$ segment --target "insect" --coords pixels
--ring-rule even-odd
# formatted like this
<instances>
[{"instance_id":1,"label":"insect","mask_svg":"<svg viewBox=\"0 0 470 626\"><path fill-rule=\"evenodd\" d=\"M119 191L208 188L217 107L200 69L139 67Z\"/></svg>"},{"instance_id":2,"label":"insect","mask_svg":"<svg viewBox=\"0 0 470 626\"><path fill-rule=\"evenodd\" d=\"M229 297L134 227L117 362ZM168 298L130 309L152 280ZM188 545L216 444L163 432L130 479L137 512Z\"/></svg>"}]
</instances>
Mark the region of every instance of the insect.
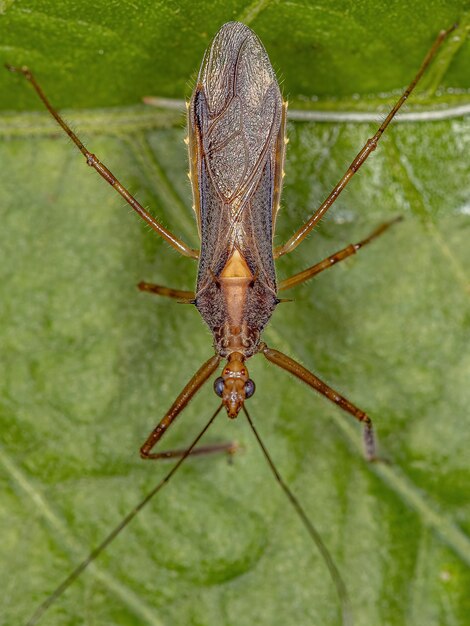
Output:
<instances>
[{"instance_id":1,"label":"insect","mask_svg":"<svg viewBox=\"0 0 470 626\"><path fill-rule=\"evenodd\" d=\"M53 108L29 70L8 66L11 71L20 72L30 81L47 108L85 157L87 164L98 172L160 236L184 256L199 260L195 293L145 282L140 283L141 290L194 304L212 332L215 354L206 361L188 382L143 444L140 452L143 459L157 459L168 456L168 452L155 451L156 444L202 386L213 376L223 360L223 370L214 382L214 392L220 399L218 407L200 434L182 454L174 467L149 495L48 598L29 621L32 625L131 520L197 448L198 443L223 408L232 420L241 412L245 415L276 477L314 540L323 552L344 604L345 592L336 569L306 514L277 471L250 417L246 404L255 392L255 385L248 372L247 360L257 354L290 373L333 402L363 425L365 453L368 460L376 460L376 454L372 422L367 414L293 359L264 343L262 332L280 301L278 294L300 284L355 253L387 230L393 222L384 223L361 241L336 252L321 262L277 283L274 260L293 251L309 234L378 144L381 136L416 84L449 31L440 33L416 76L372 138L367 141L331 193L307 222L283 245L273 248L273 240L282 187L287 106L284 102L267 54L255 34L247 27L238 23L229 23L221 28L205 56L188 109L188 143L194 206L201 243L201 250L193 249L165 228L144 209L101 161L86 148ZM343 613L343 623L350 623L347 608Z\"/></svg>"}]
</instances>

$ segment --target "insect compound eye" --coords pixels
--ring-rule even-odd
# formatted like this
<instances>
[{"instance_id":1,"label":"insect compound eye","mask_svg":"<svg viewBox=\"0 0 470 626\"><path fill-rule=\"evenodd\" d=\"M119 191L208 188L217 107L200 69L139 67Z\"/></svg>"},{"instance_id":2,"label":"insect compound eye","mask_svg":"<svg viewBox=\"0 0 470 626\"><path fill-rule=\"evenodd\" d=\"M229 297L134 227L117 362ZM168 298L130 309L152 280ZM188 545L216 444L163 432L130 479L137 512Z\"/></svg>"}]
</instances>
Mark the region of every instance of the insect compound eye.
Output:
<instances>
[{"instance_id":1,"label":"insect compound eye","mask_svg":"<svg viewBox=\"0 0 470 626\"><path fill-rule=\"evenodd\" d=\"M245 398L249 398L254 394L255 390L255 383L250 379L249 378L245 384Z\"/></svg>"},{"instance_id":2,"label":"insect compound eye","mask_svg":"<svg viewBox=\"0 0 470 626\"><path fill-rule=\"evenodd\" d=\"M218 377L214 382L214 390L216 394L220 397L222 397L224 386L224 380L222 377Z\"/></svg>"}]
</instances>

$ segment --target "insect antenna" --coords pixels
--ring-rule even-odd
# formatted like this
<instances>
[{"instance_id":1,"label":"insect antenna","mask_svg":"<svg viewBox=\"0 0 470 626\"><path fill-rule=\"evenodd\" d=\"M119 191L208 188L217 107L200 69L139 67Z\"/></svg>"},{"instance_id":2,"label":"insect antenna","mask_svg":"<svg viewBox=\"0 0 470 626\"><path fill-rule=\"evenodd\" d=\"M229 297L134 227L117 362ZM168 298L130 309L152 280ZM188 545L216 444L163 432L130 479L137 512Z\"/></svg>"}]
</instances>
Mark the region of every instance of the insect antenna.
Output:
<instances>
[{"instance_id":1,"label":"insect antenna","mask_svg":"<svg viewBox=\"0 0 470 626\"><path fill-rule=\"evenodd\" d=\"M223 406L222 403L214 413L204 427L178 461L172 468L158 483L115 527L107 536L63 581L36 610L26 624L26 626L33 626L37 624L49 607L57 601L62 595L91 563L95 561L99 556L129 524L134 518L162 488L166 485L190 454L212 424Z\"/></svg>"},{"instance_id":2,"label":"insect antenna","mask_svg":"<svg viewBox=\"0 0 470 626\"><path fill-rule=\"evenodd\" d=\"M316 528L297 498L290 489L283 479L279 472L261 438L245 406L242 406L244 413L258 443L276 480L284 492L320 553L327 566L339 597L342 615L342 626L353 626L353 619L351 605L347 590L344 582L339 572L329 551Z\"/></svg>"}]
</instances>

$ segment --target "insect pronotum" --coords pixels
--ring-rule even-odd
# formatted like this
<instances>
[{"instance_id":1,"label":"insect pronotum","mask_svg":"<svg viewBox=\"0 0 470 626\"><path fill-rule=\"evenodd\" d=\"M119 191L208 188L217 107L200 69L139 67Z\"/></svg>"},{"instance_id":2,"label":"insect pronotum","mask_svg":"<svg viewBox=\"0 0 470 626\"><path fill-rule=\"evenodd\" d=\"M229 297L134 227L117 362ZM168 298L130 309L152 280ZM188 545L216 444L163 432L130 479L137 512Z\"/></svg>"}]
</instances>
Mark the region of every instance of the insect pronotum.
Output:
<instances>
[{"instance_id":1,"label":"insect pronotum","mask_svg":"<svg viewBox=\"0 0 470 626\"><path fill-rule=\"evenodd\" d=\"M322 204L285 244L273 248L273 240L282 187L287 103L283 101L274 71L265 50L256 35L245 25L231 21L220 29L205 55L188 108L188 145L193 199L201 245L200 250L193 249L165 228L147 212L97 157L88 150L51 105L28 68L7 66L11 71L23 74L31 83L48 110L86 158L87 164L98 172L160 236L184 256L198 260L197 288L192 292L141 282L139 289L195 305L212 332L215 352L190 379L167 412L147 438L139 451L143 459L179 457L177 463L158 485L114 529L38 608L27 624L35 624L81 573L114 539L146 504L168 481L190 454L217 451L228 446L196 446L223 407L231 419L244 414L276 478L326 561L341 600L343 624L352 624L352 618L344 584L326 548L303 508L281 477L259 436L245 405L255 391L255 385L248 373L247 360L260 352L272 363L287 371L327 398L362 424L366 459L376 460L376 450L371 419L366 413L294 360L264 343L260 335L280 301L278 294L304 282L351 255L386 231L396 220L382 224L360 242L348 246L309 268L277 283L274 260L294 250L305 239L376 147L383 133L417 83L439 47L452 28L440 33L414 78L375 133L361 149L337 184ZM215 394L221 399L218 408L187 450L167 452L155 451L156 444L201 387L214 375L223 359L225 363L214 383Z\"/></svg>"}]
</instances>

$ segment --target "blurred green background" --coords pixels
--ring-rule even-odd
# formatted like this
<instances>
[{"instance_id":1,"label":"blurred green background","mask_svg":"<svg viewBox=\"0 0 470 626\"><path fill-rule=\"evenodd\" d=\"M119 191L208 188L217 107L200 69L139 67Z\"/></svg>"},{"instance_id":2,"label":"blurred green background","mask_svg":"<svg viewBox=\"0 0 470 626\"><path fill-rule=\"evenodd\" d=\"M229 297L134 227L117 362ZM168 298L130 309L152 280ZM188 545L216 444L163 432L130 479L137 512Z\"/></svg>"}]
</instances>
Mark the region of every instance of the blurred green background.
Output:
<instances>
[{"instance_id":1,"label":"blurred green background","mask_svg":"<svg viewBox=\"0 0 470 626\"><path fill-rule=\"evenodd\" d=\"M271 453L330 548L351 596L356 626L457 626L470 624L469 449L470 362L469 351L470 121L451 112L470 103L469 11L467 2L198 2L0 2L0 60L30 66L51 99L91 149L165 225L193 245L198 245L188 180L183 112L145 108L140 101L147 94L181 99L189 95L205 48L222 23L237 19L249 24L263 40L293 110L376 113L378 121L415 72L440 29L459 23L405 110L422 112L422 122L397 122L309 240L277 265L281 279L363 237L383 221L402 214L404 221L354 258L285 295L296 302L280 306L264 336L267 343L292 355L373 416L386 465L369 466L362 457L360 428L339 410L257 356L249 364L258 390L248 405ZM177 255L133 215L122 199L84 165L83 158L43 111L42 105L24 79L0 71L0 352L1 487L0 508L0 624L19 625L105 534L170 467L141 462L137 449L191 375L211 353L211 337L194 309L136 291L140 279L188 289L194 285L196 264ZM324 564L274 482L243 419L231 423L221 415L207 441L236 440L243 446L231 465L222 457L191 459L159 497L45 616L44 624L244 626L339 625L338 601ZM312 213L344 171L377 124L290 122L284 197L275 241L280 244ZM217 404L208 384L166 436L168 447L189 443ZM430 120L433 111L451 111L450 119Z\"/></svg>"},{"instance_id":2,"label":"blurred green background","mask_svg":"<svg viewBox=\"0 0 470 626\"><path fill-rule=\"evenodd\" d=\"M402 87L415 72L433 39L440 30L459 21L463 33L470 17L468 2L457 0L406 3L402 1L386 2L340 0L335 2L301 0L297 2L212 2L208 5L186 1L154 2L106 2L87 0L81 2L38 0L34 2L1 0L0 52L3 59L13 64L28 64L35 70L59 106L78 108L137 104L148 94L179 98L188 95L204 51L221 24L231 20L243 21L253 27L266 47L288 97L294 102L344 102L349 106L359 98L376 98ZM450 44L452 54L434 66L429 75L439 76L439 85L465 101L468 96L470 56L468 45L463 46L461 40ZM40 104L14 85L8 75L2 74L0 81L1 109L41 109ZM432 82L428 76L421 90Z\"/></svg>"}]
</instances>

